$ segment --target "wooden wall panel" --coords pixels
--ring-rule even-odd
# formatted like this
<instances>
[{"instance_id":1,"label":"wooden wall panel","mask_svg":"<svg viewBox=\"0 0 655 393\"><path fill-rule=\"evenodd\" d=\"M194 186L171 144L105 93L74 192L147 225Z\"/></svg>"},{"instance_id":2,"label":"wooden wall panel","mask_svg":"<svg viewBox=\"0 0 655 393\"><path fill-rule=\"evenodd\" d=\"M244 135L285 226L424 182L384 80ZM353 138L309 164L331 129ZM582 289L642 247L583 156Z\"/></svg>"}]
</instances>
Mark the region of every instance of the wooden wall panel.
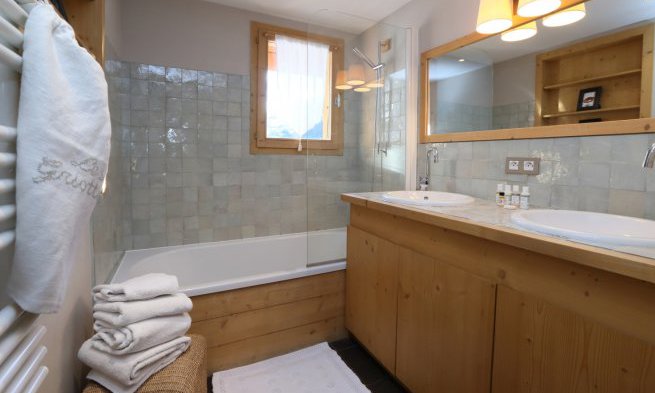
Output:
<instances>
[{"instance_id":1,"label":"wooden wall panel","mask_svg":"<svg viewBox=\"0 0 655 393\"><path fill-rule=\"evenodd\" d=\"M277 332L273 332L269 334L214 347L208 348L208 372L212 372L234 368L284 354L325 341L332 341L343 339L347 334L344 328L344 317L340 316Z\"/></svg>"},{"instance_id":2,"label":"wooden wall panel","mask_svg":"<svg viewBox=\"0 0 655 393\"><path fill-rule=\"evenodd\" d=\"M194 308L190 314L194 322L215 318L296 302L301 300L324 295L345 292L345 271L339 271L333 273L311 276L300 279L296 279L240 289L213 294L198 296L193 298Z\"/></svg>"},{"instance_id":3,"label":"wooden wall panel","mask_svg":"<svg viewBox=\"0 0 655 393\"><path fill-rule=\"evenodd\" d=\"M194 309L191 313L193 323L189 332L200 334L207 338L208 346L208 372L214 372L247 364L289 352L324 341L333 341L347 336L344 325L345 301L345 271L325 274L201 296L193 298Z\"/></svg>"},{"instance_id":4,"label":"wooden wall panel","mask_svg":"<svg viewBox=\"0 0 655 393\"><path fill-rule=\"evenodd\" d=\"M209 347L224 345L229 343L288 329L304 325L308 323L336 317L343 317L344 309L344 292L320 296L266 308L229 315L193 323L193 332L205 336Z\"/></svg>"},{"instance_id":5,"label":"wooden wall panel","mask_svg":"<svg viewBox=\"0 0 655 393\"><path fill-rule=\"evenodd\" d=\"M382 240L357 229L348 227L348 265L346 277L346 327L391 373L395 373L396 353L397 284L399 248L391 243Z\"/></svg>"},{"instance_id":6,"label":"wooden wall panel","mask_svg":"<svg viewBox=\"0 0 655 393\"><path fill-rule=\"evenodd\" d=\"M497 307L493 386L493 393L570 393L577 392L612 393L655 393L655 346L617 332L532 296L526 295L503 286L499 286Z\"/></svg>"},{"instance_id":7,"label":"wooden wall panel","mask_svg":"<svg viewBox=\"0 0 655 393\"><path fill-rule=\"evenodd\" d=\"M105 34L105 0L61 0L71 25L74 29L79 43L87 49L104 68Z\"/></svg>"},{"instance_id":8,"label":"wooden wall panel","mask_svg":"<svg viewBox=\"0 0 655 393\"><path fill-rule=\"evenodd\" d=\"M452 393L484 393L490 390L494 323L495 285L489 281L410 250L402 249L399 267L398 324L396 375L413 393L447 392Z\"/></svg>"}]
</instances>

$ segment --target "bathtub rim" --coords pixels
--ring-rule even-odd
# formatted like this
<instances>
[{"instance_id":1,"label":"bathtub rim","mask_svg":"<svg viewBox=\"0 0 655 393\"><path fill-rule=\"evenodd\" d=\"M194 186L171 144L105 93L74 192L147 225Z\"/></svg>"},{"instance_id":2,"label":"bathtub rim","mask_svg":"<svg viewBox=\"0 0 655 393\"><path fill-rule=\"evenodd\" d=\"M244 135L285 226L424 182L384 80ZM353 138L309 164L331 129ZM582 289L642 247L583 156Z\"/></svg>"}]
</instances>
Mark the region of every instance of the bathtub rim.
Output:
<instances>
[{"instance_id":1,"label":"bathtub rim","mask_svg":"<svg viewBox=\"0 0 655 393\"><path fill-rule=\"evenodd\" d=\"M280 271L263 274L247 276L241 279L227 280L219 282L198 285L180 289L180 291L190 297L194 297L204 295L234 290L296 279L335 272L346 269L346 260L330 262L303 268L285 271Z\"/></svg>"},{"instance_id":2,"label":"bathtub rim","mask_svg":"<svg viewBox=\"0 0 655 393\"><path fill-rule=\"evenodd\" d=\"M346 262L345 258L323 261L294 269L274 271L218 281L211 281L179 288L180 292L192 297L267 284L334 272L346 269ZM307 237L313 234L343 233L345 237L346 227L335 228L315 231L276 235L201 243L159 247L153 248L126 251L107 282L114 283L122 269L128 269L127 266L160 254L182 250L190 247L197 248L207 248L246 242L255 243L271 241L278 239L286 239L294 237Z\"/></svg>"},{"instance_id":3,"label":"bathtub rim","mask_svg":"<svg viewBox=\"0 0 655 393\"><path fill-rule=\"evenodd\" d=\"M218 245L222 245L237 244L245 241L255 243L270 241L275 239L279 239L303 236L308 236L312 234L330 233L334 233L338 232L343 233L347 231L346 227L334 228L314 231L275 235L263 236L207 242L190 244L157 247L142 249L128 250L124 251L119 263L110 276L108 282L113 283L118 271L123 263L133 263L141 260L161 253L165 253L179 250L191 247L198 248L203 248L214 247Z\"/></svg>"}]
</instances>

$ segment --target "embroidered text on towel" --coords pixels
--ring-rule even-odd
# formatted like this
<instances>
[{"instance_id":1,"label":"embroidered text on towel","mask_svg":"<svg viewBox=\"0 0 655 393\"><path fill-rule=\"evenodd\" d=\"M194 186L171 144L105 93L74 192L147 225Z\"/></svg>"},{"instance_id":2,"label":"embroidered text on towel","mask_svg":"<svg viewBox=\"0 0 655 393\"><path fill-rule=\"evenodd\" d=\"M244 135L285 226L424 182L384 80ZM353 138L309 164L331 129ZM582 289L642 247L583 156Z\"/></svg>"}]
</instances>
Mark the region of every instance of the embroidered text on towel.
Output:
<instances>
[{"instance_id":1,"label":"embroidered text on towel","mask_svg":"<svg viewBox=\"0 0 655 393\"><path fill-rule=\"evenodd\" d=\"M37 184L49 181L61 181L73 188L77 189L81 192L86 192L91 198L96 199L99 197L102 183L104 179L102 175L104 171L100 169L97 159L90 158L82 161L70 161L70 167L65 168L63 162L43 157L37 168L37 172L41 175L33 177L33 182Z\"/></svg>"}]
</instances>

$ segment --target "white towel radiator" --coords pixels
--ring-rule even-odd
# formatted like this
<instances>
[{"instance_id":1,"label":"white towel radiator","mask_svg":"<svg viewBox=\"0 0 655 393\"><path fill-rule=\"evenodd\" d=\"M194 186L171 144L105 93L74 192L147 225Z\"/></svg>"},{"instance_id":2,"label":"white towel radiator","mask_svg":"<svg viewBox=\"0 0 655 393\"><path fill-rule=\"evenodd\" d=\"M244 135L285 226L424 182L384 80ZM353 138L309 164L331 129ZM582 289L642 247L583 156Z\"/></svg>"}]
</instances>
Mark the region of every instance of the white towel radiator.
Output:
<instances>
[{"instance_id":1,"label":"white towel radiator","mask_svg":"<svg viewBox=\"0 0 655 393\"><path fill-rule=\"evenodd\" d=\"M38 315L25 312L17 304L9 304L0 310L0 393L28 393L37 392L48 372L47 367L41 365L47 350L40 342L46 331L45 327L37 323ZM37 0L0 0L0 67L4 67L16 73L20 73L22 66L21 50L23 41L23 30L29 11ZM3 201L14 201L13 194L15 187L15 170L16 156L15 151L16 127L0 124L0 195ZM0 233L0 249L6 249L13 246L16 232L12 228L15 221L16 208L14 203L0 202L0 224L3 229ZM10 263L5 256L0 262L5 264ZM5 90L0 89L0 94L8 94ZM0 97L4 100L16 98Z\"/></svg>"}]
</instances>

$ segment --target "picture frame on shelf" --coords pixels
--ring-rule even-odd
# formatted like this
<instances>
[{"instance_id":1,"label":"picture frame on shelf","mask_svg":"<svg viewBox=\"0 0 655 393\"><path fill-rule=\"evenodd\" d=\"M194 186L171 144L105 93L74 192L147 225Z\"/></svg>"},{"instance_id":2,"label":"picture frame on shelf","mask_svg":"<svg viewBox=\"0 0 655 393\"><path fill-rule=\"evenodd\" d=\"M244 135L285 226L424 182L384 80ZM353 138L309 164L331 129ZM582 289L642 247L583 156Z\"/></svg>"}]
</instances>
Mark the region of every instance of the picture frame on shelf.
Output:
<instances>
[{"instance_id":1,"label":"picture frame on shelf","mask_svg":"<svg viewBox=\"0 0 655 393\"><path fill-rule=\"evenodd\" d=\"M601 109L601 99L603 88L600 86L594 87L580 90L577 107L577 111L596 110Z\"/></svg>"}]
</instances>

